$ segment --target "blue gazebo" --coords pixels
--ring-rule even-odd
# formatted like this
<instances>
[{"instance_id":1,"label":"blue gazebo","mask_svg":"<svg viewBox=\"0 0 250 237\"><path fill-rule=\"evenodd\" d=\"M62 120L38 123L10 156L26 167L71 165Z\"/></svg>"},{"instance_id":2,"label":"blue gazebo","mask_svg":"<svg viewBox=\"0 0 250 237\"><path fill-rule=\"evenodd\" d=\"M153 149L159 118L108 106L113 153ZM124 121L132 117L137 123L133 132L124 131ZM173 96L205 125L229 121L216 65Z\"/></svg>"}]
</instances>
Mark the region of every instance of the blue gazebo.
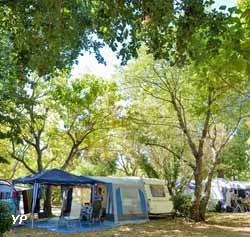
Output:
<instances>
[{"instance_id":1,"label":"blue gazebo","mask_svg":"<svg viewBox=\"0 0 250 237\"><path fill-rule=\"evenodd\" d=\"M19 178L13 181L14 184L20 183L25 184L33 184L32 207L32 228L34 225L34 214L36 202L40 185L80 186L85 185L91 185L91 194L94 195L95 191L95 186L99 185L106 188L106 220L111 221L115 224L130 223L139 223L148 221L148 214L147 199L144 187L144 184L142 179L138 177L106 177L84 176L77 176L59 169L52 169L21 178Z\"/></svg>"},{"instance_id":2,"label":"blue gazebo","mask_svg":"<svg viewBox=\"0 0 250 237\"><path fill-rule=\"evenodd\" d=\"M94 180L86 177L82 177L74 175L59 169L51 169L39 173L16 179L13 182L13 184L32 184L33 186L32 203L32 228L34 225L34 216L35 208L38 192L40 185L53 185L57 186L60 185L71 186L69 185L77 186L89 184L93 185L97 182Z\"/></svg>"}]
</instances>

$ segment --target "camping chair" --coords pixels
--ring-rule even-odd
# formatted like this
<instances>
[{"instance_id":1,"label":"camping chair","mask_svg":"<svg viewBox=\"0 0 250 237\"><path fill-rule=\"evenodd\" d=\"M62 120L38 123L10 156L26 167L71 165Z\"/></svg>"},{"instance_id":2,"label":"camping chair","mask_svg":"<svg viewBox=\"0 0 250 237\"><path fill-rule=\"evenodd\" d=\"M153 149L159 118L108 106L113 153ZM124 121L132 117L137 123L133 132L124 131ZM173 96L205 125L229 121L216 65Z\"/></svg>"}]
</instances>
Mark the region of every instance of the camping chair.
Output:
<instances>
[{"instance_id":1,"label":"camping chair","mask_svg":"<svg viewBox=\"0 0 250 237\"><path fill-rule=\"evenodd\" d=\"M96 220L97 221L101 224L102 208L102 204L101 200L95 200L93 203L93 204L92 208L93 207L92 215L91 219L93 224Z\"/></svg>"},{"instance_id":2,"label":"camping chair","mask_svg":"<svg viewBox=\"0 0 250 237\"><path fill-rule=\"evenodd\" d=\"M88 206L82 205L81 210L81 220L87 222L90 226L92 217L93 209L91 206Z\"/></svg>"},{"instance_id":3,"label":"camping chair","mask_svg":"<svg viewBox=\"0 0 250 237\"><path fill-rule=\"evenodd\" d=\"M60 217L58 224L58 226L63 222L65 222L67 227L68 228L72 228L74 223L76 223L76 221L79 225L79 229L81 226L81 204L79 203L72 203L70 214L69 216L64 216Z\"/></svg>"},{"instance_id":4,"label":"camping chair","mask_svg":"<svg viewBox=\"0 0 250 237\"><path fill-rule=\"evenodd\" d=\"M232 199L233 212L235 213L238 212L242 213L246 211L244 211L244 206L243 208L242 204L240 204L236 198L234 199Z\"/></svg>"}]
</instances>

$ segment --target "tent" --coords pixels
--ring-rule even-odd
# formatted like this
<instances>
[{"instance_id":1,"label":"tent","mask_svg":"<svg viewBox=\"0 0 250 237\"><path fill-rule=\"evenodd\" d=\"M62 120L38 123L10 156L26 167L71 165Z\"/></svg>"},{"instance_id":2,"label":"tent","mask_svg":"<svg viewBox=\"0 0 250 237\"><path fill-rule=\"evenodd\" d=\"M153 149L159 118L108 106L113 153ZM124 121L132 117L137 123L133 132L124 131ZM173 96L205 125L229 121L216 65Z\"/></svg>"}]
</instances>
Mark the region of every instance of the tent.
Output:
<instances>
[{"instance_id":1,"label":"tent","mask_svg":"<svg viewBox=\"0 0 250 237\"><path fill-rule=\"evenodd\" d=\"M213 179L211 185L211 191L209 200L207 208L209 209L207 210L213 210L215 209L218 202L221 202L223 204L225 204L226 200L226 190L227 190L233 187L232 186L231 182L225 179L221 178L216 178L218 179ZM195 182L193 179L188 185L184 193L186 194L190 194L194 199ZM203 189L204 190L206 182L207 181L202 181Z\"/></svg>"},{"instance_id":2,"label":"tent","mask_svg":"<svg viewBox=\"0 0 250 237\"><path fill-rule=\"evenodd\" d=\"M34 174L21 178L19 178L13 181L13 184L21 183L24 184L31 184L33 185L32 204L32 228L34 225L34 215L37 197L38 195L38 190L40 186L40 185L44 184L49 185L77 185L90 184L94 184L95 181L92 180L86 177L81 177L71 174L59 169L50 169L52 170L48 170L38 173L39 174Z\"/></svg>"},{"instance_id":3,"label":"tent","mask_svg":"<svg viewBox=\"0 0 250 237\"><path fill-rule=\"evenodd\" d=\"M2 180L0 180L0 193L5 193L14 191L13 186L11 186L11 184L6 181Z\"/></svg>"},{"instance_id":4,"label":"tent","mask_svg":"<svg viewBox=\"0 0 250 237\"><path fill-rule=\"evenodd\" d=\"M211 190L210 197L208 204L208 210L213 210L215 209L217 204L220 202L223 204L221 205L225 205L226 201L226 191L232 188L232 186L231 182L225 179L221 178L217 178L217 179L212 180L211 186Z\"/></svg>"},{"instance_id":5,"label":"tent","mask_svg":"<svg viewBox=\"0 0 250 237\"><path fill-rule=\"evenodd\" d=\"M250 182L246 181L231 181L221 178L216 178L218 179L213 179L211 185L211 189L210 198L208 204L208 210L213 210L215 209L217 204L220 202L223 208L227 207L226 206L227 199L226 194L228 190L233 190L237 191L240 196L243 197L245 196L245 191L250 191ZM186 190L185 193L188 194L194 195L195 182L191 181ZM205 181L203 181L203 189L205 186Z\"/></svg>"},{"instance_id":6,"label":"tent","mask_svg":"<svg viewBox=\"0 0 250 237\"><path fill-rule=\"evenodd\" d=\"M250 190L250 182L248 181L230 181L232 188L236 189L237 190Z\"/></svg>"},{"instance_id":7,"label":"tent","mask_svg":"<svg viewBox=\"0 0 250 237\"><path fill-rule=\"evenodd\" d=\"M123 221L127 221L134 222L138 221L148 220L147 200L146 198L143 181L139 178L133 177L103 177L77 176L58 169L52 169L36 174L17 179L12 182L15 184L19 183L28 184L33 184L32 218L32 227L34 220L34 212L38 189L41 184L52 185L72 185L77 186L86 185L90 185L94 188L97 185L102 185L106 190L106 218L115 222L116 223ZM92 190L92 195L94 192L93 188Z\"/></svg>"},{"instance_id":8,"label":"tent","mask_svg":"<svg viewBox=\"0 0 250 237\"><path fill-rule=\"evenodd\" d=\"M4 180L0 180L0 200L3 201L9 205L12 214L17 214L19 211L19 205L21 192L24 190L29 189L30 188L24 187L15 186Z\"/></svg>"},{"instance_id":9,"label":"tent","mask_svg":"<svg viewBox=\"0 0 250 237\"><path fill-rule=\"evenodd\" d=\"M115 222L116 223L123 221L135 222L138 221L148 221L148 214L147 199L144 187L143 179L136 177L86 177L92 179L97 183L101 182L105 184L107 188L106 218ZM85 176L81 176L82 178L86 178Z\"/></svg>"},{"instance_id":10,"label":"tent","mask_svg":"<svg viewBox=\"0 0 250 237\"><path fill-rule=\"evenodd\" d=\"M7 181L1 180L0 181L0 201L2 201L8 204L8 205L11 209L11 214L15 214L16 210L15 200L13 196L13 195L15 191L14 187L9 183Z\"/></svg>"}]
</instances>

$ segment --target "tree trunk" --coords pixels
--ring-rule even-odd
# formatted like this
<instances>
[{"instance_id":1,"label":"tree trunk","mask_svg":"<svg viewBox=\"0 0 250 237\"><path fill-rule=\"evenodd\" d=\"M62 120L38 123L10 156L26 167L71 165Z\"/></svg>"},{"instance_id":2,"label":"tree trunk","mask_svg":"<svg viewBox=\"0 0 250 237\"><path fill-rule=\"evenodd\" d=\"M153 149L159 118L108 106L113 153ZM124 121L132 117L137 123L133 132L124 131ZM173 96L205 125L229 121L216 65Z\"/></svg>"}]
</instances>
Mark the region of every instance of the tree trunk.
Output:
<instances>
[{"instance_id":1,"label":"tree trunk","mask_svg":"<svg viewBox=\"0 0 250 237\"><path fill-rule=\"evenodd\" d=\"M37 148L37 167L39 172L42 172L43 170L42 158L42 154L41 150Z\"/></svg>"},{"instance_id":2,"label":"tree trunk","mask_svg":"<svg viewBox=\"0 0 250 237\"><path fill-rule=\"evenodd\" d=\"M201 214L201 206L202 188L202 156L196 158L196 166L194 171L195 185L194 198L195 198L192 204L191 211L191 218L195 221L197 222L202 221L204 220L202 215Z\"/></svg>"},{"instance_id":3,"label":"tree trunk","mask_svg":"<svg viewBox=\"0 0 250 237\"><path fill-rule=\"evenodd\" d=\"M52 215L52 211L51 200L52 189L51 185L47 185L46 187L45 194L44 208L44 212L46 216L50 216Z\"/></svg>"},{"instance_id":4,"label":"tree trunk","mask_svg":"<svg viewBox=\"0 0 250 237\"><path fill-rule=\"evenodd\" d=\"M68 155L68 156L65 161L61 168L63 170L65 170L68 166L70 163L70 162L74 157L77 153L78 152L78 148L80 144L74 144L71 149L69 154Z\"/></svg>"},{"instance_id":5,"label":"tree trunk","mask_svg":"<svg viewBox=\"0 0 250 237\"><path fill-rule=\"evenodd\" d=\"M218 154L214 149L213 156L213 160L208 172L207 182L206 183L204 193L205 193L204 197L201 210L201 215L205 218L206 209L208 204L211 192L212 179L217 165L218 163Z\"/></svg>"}]
</instances>

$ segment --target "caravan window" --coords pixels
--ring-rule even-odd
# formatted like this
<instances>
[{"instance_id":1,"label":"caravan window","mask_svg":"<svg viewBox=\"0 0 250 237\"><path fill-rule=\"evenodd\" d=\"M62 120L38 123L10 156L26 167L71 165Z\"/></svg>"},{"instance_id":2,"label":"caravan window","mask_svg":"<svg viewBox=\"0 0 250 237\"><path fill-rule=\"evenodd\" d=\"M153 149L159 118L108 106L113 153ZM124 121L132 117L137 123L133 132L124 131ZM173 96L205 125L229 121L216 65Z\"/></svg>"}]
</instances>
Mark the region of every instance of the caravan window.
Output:
<instances>
[{"instance_id":1,"label":"caravan window","mask_svg":"<svg viewBox=\"0 0 250 237\"><path fill-rule=\"evenodd\" d=\"M150 189L151 191L152 197L163 197L167 196L165 194L165 190L163 185L150 185Z\"/></svg>"}]
</instances>

